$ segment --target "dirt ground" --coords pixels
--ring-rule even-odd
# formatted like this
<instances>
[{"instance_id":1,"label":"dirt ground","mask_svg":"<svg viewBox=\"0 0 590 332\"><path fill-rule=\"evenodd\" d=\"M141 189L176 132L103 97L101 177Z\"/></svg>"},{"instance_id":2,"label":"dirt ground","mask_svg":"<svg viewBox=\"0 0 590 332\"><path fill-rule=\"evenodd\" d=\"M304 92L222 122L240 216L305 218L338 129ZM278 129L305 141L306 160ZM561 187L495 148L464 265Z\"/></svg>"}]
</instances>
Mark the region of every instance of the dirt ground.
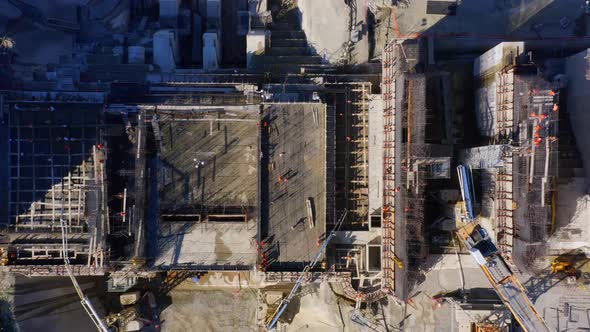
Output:
<instances>
[{"instance_id":1,"label":"dirt ground","mask_svg":"<svg viewBox=\"0 0 590 332\"><path fill-rule=\"evenodd\" d=\"M408 304L399 304L392 299L388 299L367 309L363 303L362 314L376 324L383 327L386 320L389 332L402 329L409 331L453 331L454 321L451 304L435 305L431 297L441 291L450 291L465 287L465 289L491 288L488 280L472 258L467 255L452 255L432 256L428 263L432 267L424 276L424 281L412 295L412 302ZM249 284L246 277L240 289L235 281L215 275L215 280L205 280L202 286L190 285L192 281L186 281L170 292L171 305L166 308L161 315L163 331L185 331L198 324L202 331L243 331L256 330L256 314L259 307L257 300L257 289L247 287L259 287L254 284ZM350 319L354 303L340 295L342 284L322 282L318 284L309 284L302 287L300 293L291 302L281 318L279 330L284 331L361 331L362 327ZM281 287L285 295L290 287ZM261 290L276 290L276 287L268 287Z\"/></svg>"},{"instance_id":2,"label":"dirt ground","mask_svg":"<svg viewBox=\"0 0 590 332\"><path fill-rule=\"evenodd\" d=\"M339 0L299 0L298 4L301 15L302 27L306 34L307 39L310 46L329 63L337 63L345 57L346 52L346 48L345 44L351 39L350 26L355 30L361 31L360 38L355 42L354 47L351 53L351 63L363 63L368 61L369 50L368 33L366 18L367 8L366 10L365 0L354 0L356 11L353 11L351 16L351 8L347 6L345 1ZM317 15L317 13L330 13L330 15Z\"/></svg>"},{"instance_id":3,"label":"dirt ground","mask_svg":"<svg viewBox=\"0 0 590 332\"><path fill-rule=\"evenodd\" d=\"M256 293L253 289L237 290L229 287L228 290L195 291L173 290L170 294L172 303L161 314L162 332L211 331L256 331L256 322L255 315L257 306Z\"/></svg>"},{"instance_id":4,"label":"dirt ground","mask_svg":"<svg viewBox=\"0 0 590 332\"><path fill-rule=\"evenodd\" d=\"M284 318L291 322L286 326L286 331L298 331L302 330L311 331L359 331L359 326L354 323L350 320L350 314L352 310L352 303L345 299L339 298L333 291L329 283L325 282L318 285L310 285L302 288L303 295L292 302L285 312Z\"/></svg>"},{"instance_id":5,"label":"dirt ground","mask_svg":"<svg viewBox=\"0 0 590 332\"><path fill-rule=\"evenodd\" d=\"M14 276L10 274L6 273L0 272L0 331L9 331L7 332L17 331L17 328L15 324L13 304L14 304Z\"/></svg>"}]
</instances>

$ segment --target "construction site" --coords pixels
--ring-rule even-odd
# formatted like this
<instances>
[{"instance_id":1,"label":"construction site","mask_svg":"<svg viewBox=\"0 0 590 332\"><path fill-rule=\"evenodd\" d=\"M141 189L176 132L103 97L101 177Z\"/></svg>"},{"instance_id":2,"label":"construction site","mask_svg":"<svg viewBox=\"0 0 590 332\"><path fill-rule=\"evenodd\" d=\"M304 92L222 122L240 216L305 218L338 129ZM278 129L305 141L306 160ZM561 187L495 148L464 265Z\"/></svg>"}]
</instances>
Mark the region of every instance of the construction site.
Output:
<instances>
[{"instance_id":1,"label":"construction site","mask_svg":"<svg viewBox=\"0 0 590 332\"><path fill-rule=\"evenodd\" d=\"M568 0L532 0L520 5L465 1L311 0L240 0L55 1L54 8L40 1L10 0L0 10L0 82L0 202L0 328L12 331L65 331L72 320L84 331L223 331L524 331L569 331L589 329L590 235L588 116L583 106L590 90L589 31L590 2ZM55 43L43 57L35 54L29 40L40 39L44 31Z\"/></svg>"}]
</instances>

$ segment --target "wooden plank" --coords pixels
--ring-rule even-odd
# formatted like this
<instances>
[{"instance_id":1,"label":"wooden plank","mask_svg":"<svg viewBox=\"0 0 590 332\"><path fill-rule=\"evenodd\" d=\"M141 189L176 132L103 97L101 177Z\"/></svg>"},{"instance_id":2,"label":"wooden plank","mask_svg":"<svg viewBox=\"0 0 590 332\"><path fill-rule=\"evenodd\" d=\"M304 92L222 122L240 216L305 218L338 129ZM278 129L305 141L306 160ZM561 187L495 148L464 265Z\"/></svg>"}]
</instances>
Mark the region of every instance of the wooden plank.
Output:
<instances>
[{"instance_id":1,"label":"wooden plank","mask_svg":"<svg viewBox=\"0 0 590 332\"><path fill-rule=\"evenodd\" d=\"M44 217L50 218L52 217L52 213L35 213L34 216L36 218L46 218ZM31 215L34 210L30 210L32 211L28 214L19 215L17 216L21 218L30 218ZM78 214L75 212L71 215L75 216ZM18 217L14 215L13 215L10 216L13 217Z\"/></svg>"},{"instance_id":2,"label":"wooden plank","mask_svg":"<svg viewBox=\"0 0 590 332\"><path fill-rule=\"evenodd\" d=\"M82 165L82 178L81 176L82 183L82 187L84 187L85 189L86 185L87 175L86 162L87 161L83 160Z\"/></svg>"},{"instance_id":3,"label":"wooden plank","mask_svg":"<svg viewBox=\"0 0 590 332\"><path fill-rule=\"evenodd\" d=\"M307 198L306 202L307 212L307 218L309 226L310 229L314 227L315 225L315 219L313 213L313 204L311 198Z\"/></svg>"},{"instance_id":4,"label":"wooden plank","mask_svg":"<svg viewBox=\"0 0 590 332\"><path fill-rule=\"evenodd\" d=\"M71 193L72 195L71 184L71 180L68 174L68 227L72 225L72 207L71 202L72 204L72 200ZM70 229L71 231L71 226Z\"/></svg>"},{"instance_id":5,"label":"wooden plank","mask_svg":"<svg viewBox=\"0 0 590 332\"><path fill-rule=\"evenodd\" d=\"M80 225L81 214L81 210L82 194L82 190L78 190L78 194L77 215L77 225Z\"/></svg>"},{"instance_id":6,"label":"wooden plank","mask_svg":"<svg viewBox=\"0 0 590 332\"><path fill-rule=\"evenodd\" d=\"M98 170L97 163L98 159L96 146L94 146L92 147L93 151L93 166L95 183L97 183L98 179Z\"/></svg>"},{"instance_id":7,"label":"wooden plank","mask_svg":"<svg viewBox=\"0 0 590 332\"><path fill-rule=\"evenodd\" d=\"M52 230L53 228L53 223L55 222L56 216L55 205L56 207L55 196L55 191L53 187L51 188L51 197L52 217ZM51 171L51 182L52 186L53 186L54 182L54 169L52 166ZM51 163L53 166L53 158L51 158Z\"/></svg>"},{"instance_id":8,"label":"wooden plank","mask_svg":"<svg viewBox=\"0 0 590 332\"><path fill-rule=\"evenodd\" d=\"M35 202L33 202L31 203L30 216L30 224L32 230L33 228L33 222L35 211Z\"/></svg>"}]
</instances>

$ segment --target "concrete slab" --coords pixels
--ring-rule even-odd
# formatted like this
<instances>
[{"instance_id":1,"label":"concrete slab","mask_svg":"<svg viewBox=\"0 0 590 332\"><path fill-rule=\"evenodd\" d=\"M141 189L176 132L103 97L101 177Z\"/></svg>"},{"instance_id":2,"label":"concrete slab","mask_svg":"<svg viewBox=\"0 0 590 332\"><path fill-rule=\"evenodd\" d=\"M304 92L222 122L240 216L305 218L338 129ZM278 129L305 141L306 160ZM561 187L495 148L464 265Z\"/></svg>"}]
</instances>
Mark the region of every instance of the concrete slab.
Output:
<instances>
[{"instance_id":1,"label":"concrete slab","mask_svg":"<svg viewBox=\"0 0 590 332\"><path fill-rule=\"evenodd\" d=\"M163 115L161 122L163 149L160 154L161 166L159 173L160 202L162 211L188 211L199 212L203 209L253 207L257 206L257 193L258 137L256 114L236 112L229 113L221 112L203 112L202 114L190 115L188 120L173 120Z\"/></svg>"},{"instance_id":2,"label":"concrete slab","mask_svg":"<svg viewBox=\"0 0 590 332\"><path fill-rule=\"evenodd\" d=\"M272 249L275 263L311 261L317 252L317 241L326 231L326 111L326 105L317 103L310 104L276 104L264 106L263 116L269 124L268 152L269 156L269 174L268 178L269 194L269 222L267 243ZM310 229L307 217L307 199L311 201L314 212L314 227Z\"/></svg>"},{"instance_id":3,"label":"concrete slab","mask_svg":"<svg viewBox=\"0 0 590 332\"><path fill-rule=\"evenodd\" d=\"M192 112L188 114L172 113L160 113L159 127L162 135L158 176L160 219L155 262L155 266L205 266L216 265L249 266L256 262L256 245L258 193L258 114L253 112L225 111L221 110Z\"/></svg>"},{"instance_id":4,"label":"concrete slab","mask_svg":"<svg viewBox=\"0 0 590 332\"><path fill-rule=\"evenodd\" d=\"M168 267L181 266L205 267L212 265L222 265L227 264L247 267L256 263L256 243L255 239L257 227L255 221L246 223L161 223L158 241L158 253L154 265Z\"/></svg>"},{"instance_id":5,"label":"concrete slab","mask_svg":"<svg viewBox=\"0 0 590 332\"><path fill-rule=\"evenodd\" d=\"M380 210L383 200L383 167L384 163L383 156L383 141L384 135L383 130L384 126L383 113L383 102L381 96L373 95L370 100L368 118L369 141L368 152L369 159L368 163L369 167L369 215L374 214L381 215Z\"/></svg>"}]
</instances>

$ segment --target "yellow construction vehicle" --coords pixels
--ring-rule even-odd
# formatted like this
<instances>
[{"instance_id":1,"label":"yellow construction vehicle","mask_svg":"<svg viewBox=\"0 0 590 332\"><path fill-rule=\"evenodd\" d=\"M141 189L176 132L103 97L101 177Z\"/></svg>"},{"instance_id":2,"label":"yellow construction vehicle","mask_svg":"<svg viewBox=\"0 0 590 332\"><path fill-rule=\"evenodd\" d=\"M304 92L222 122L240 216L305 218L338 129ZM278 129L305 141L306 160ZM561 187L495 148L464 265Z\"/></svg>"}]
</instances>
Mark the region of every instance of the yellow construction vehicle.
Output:
<instances>
[{"instance_id":1,"label":"yellow construction vehicle","mask_svg":"<svg viewBox=\"0 0 590 332\"><path fill-rule=\"evenodd\" d=\"M136 267L142 267L144 264L145 266L146 261L144 258L135 256L133 257L132 257L130 261L133 266Z\"/></svg>"},{"instance_id":2,"label":"yellow construction vehicle","mask_svg":"<svg viewBox=\"0 0 590 332\"><path fill-rule=\"evenodd\" d=\"M402 261L396 256L394 255L393 259L397 266L401 269L403 269L404 266Z\"/></svg>"},{"instance_id":3,"label":"yellow construction vehicle","mask_svg":"<svg viewBox=\"0 0 590 332\"><path fill-rule=\"evenodd\" d=\"M7 246L5 247L0 247L0 266L4 266L13 264L16 259L17 255L16 251L13 247Z\"/></svg>"},{"instance_id":4,"label":"yellow construction vehicle","mask_svg":"<svg viewBox=\"0 0 590 332\"><path fill-rule=\"evenodd\" d=\"M8 253L6 249L0 248L0 264L1 266L5 266L9 264L9 262Z\"/></svg>"},{"instance_id":5,"label":"yellow construction vehicle","mask_svg":"<svg viewBox=\"0 0 590 332\"><path fill-rule=\"evenodd\" d=\"M501 332L504 330L503 329L497 326L490 324L479 323L475 323L473 327L472 325L472 331L479 332Z\"/></svg>"},{"instance_id":6,"label":"yellow construction vehicle","mask_svg":"<svg viewBox=\"0 0 590 332\"><path fill-rule=\"evenodd\" d=\"M555 274L558 273L564 273L568 275L573 275L577 272L575 267L570 262L562 261L561 262L558 258L554 259L551 265L551 272Z\"/></svg>"}]
</instances>

